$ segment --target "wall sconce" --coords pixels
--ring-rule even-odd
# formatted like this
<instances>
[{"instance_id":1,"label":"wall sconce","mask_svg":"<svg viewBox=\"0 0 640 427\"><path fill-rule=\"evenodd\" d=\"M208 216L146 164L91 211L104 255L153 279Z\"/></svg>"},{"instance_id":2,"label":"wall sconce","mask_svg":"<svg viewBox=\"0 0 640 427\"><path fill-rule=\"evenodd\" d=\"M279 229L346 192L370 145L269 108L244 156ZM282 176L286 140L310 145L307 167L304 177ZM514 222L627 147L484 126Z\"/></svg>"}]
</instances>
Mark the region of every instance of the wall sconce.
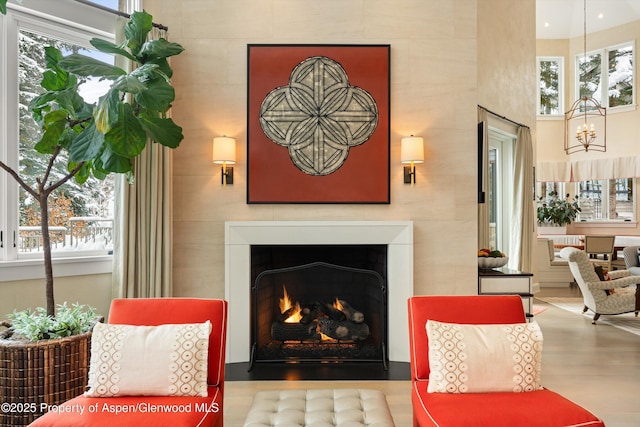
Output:
<instances>
[{"instance_id":1,"label":"wall sconce","mask_svg":"<svg viewBox=\"0 0 640 427\"><path fill-rule=\"evenodd\" d=\"M221 183L224 185L229 184L233 184L233 167L227 167L227 164L235 164L236 160L236 148L235 139L230 137L223 136L213 138L213 164L222 164L222 170Z\"/></svg>"},{"instance_id":2,"label":"wall sconce","mask_svg":"<svg viewBox=\"0 0 640 427\"><path fill-rule=\"evenodd\" d=\"M422 137L413 136L408 137L403 137L401 140L401 163L411 165L404 167L404 183L407 184L409 183L413 185L415 184L415 163L424 163L424 146Z\"/></svg>"}]
</instances>

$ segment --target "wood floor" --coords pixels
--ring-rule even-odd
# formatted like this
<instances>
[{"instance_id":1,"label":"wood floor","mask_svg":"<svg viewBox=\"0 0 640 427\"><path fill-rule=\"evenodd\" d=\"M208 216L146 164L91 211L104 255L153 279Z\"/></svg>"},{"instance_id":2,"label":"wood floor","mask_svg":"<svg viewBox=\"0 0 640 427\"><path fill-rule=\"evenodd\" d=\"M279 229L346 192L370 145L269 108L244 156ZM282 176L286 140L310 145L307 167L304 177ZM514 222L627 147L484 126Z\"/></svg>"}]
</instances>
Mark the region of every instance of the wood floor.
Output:
<instances>
[{"instance_id":1,"label":"wood floor","mask_svg":"<svg viewBox=\"0 0 640 427\"><path fill-rule=\"evenodd\" d=\"M542 382L544 386L559 393L585 407L605 421L607 427L636 427L640 425L640 406L637 401L640 394L640 337L604 324L592 325L589 320L537 300L534 302L547 308L535 318L542 328L544 339ZM412 423L409 381L226 381L225 386L225 427L241 427L255 392L263 390L317 388L370 388L384 391L397 427L411 427ZM569 289L543 288L539 296L579 296L577 288ZM540 408L540 416L544 417L544 408Z\"/></svg>"}]
</instances>

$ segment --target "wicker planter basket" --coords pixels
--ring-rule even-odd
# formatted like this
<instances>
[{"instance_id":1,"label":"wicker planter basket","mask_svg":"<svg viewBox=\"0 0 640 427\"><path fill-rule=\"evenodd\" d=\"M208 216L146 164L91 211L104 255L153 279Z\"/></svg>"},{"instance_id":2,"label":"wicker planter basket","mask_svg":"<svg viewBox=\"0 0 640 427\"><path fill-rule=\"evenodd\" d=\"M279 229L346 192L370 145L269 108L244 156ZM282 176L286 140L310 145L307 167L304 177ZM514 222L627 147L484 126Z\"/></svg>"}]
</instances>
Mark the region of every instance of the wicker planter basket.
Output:
<instances>
[{"instance_id":1,"label":"wicker planter basket","mask_svg":"<svg viewBox=\"0 0 640 427\"><path fill-rule=\"evenodd\" d=\"M11 333L8 329L0 333L0 402L4 404L0 416L0 426L24 426L46 412L46 404L53 405L59 404L84 392L87 386L91 343L91 332L66 338L28 342L13 341L8 339Z\"/></svg>"}]
</instances>

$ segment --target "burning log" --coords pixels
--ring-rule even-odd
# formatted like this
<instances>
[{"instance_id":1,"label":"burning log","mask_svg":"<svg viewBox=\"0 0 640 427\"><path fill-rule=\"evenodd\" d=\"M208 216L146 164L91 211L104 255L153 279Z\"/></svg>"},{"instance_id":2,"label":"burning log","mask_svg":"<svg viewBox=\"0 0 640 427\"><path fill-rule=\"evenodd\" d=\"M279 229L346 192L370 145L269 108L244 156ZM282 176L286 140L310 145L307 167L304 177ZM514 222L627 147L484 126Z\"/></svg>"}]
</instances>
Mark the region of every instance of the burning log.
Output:
<instances>
[{"instance_id":1,"label":"burning log","mask_svg":"<svg viewBox=\"0 0 640 427\"><path fill-rule=\"evenodd\" d=\"M300 323L304 324L308 324L312 322L318 318L319 317L318 304L320 303L316 303L313 305L308 307L304 307L301 312L302 316L301 320L300 318Z\"/></svg>"},{"instance_id":2,"label":"burning log","mask_svg":"<svg viewBox=\"0 0 640 427\"><path fill-rule=\"evenodd\" d=\"M278 320L281 322L283 322L293 315L297 309L297 307L290 307L278 316Z\"/></svg>"},{"instance_id":3,"label":"burning log","mask_svg":"<svg viewBox=\"0 0 640 427\"><path fill-rule=\"evenodd\" d=\"M315 322L307 325L300 323L292 323L274 322L271 326L271 335L272 339L281 341L296 340L294 341L314 340L318 340L322 337L316 332L316 326Z\"/></svg>"},{"instance_id":4,"label":"burning log","mask_svg":"<svg viewBox=\"0 0 640 427\"><path fill-rule=\"evenodd\" d=\"M324 303L321 308L322 312L330 319L336 321L343 321L347 319L346 314L342 311L336 308L330 303Z\"/></svg>"},{"instance_id":5,"label":"burning log","mask_svg":"<svg viewBox=\"0 0 640 427\"><path fill-rule=\"evenodd\" d=\"M370 331L368 325L364 323L355 323L348 321L336 321L325 318L319 318L318 321L320 332L332 338L340 340L365 340L370 335Z\"/></svg>"},{"instance_id":6,"label":"burning log","mask_svg":"<svg viewBox=\"0 0 640 427\"><path fill-rule=\"evenodd\" d=\"M345 313L347 319L353 322L358 323L364 323L364 314L351 306L347 301L343 300L338 300L342 307L341 311Z\"/></svg>"}]
</instances>

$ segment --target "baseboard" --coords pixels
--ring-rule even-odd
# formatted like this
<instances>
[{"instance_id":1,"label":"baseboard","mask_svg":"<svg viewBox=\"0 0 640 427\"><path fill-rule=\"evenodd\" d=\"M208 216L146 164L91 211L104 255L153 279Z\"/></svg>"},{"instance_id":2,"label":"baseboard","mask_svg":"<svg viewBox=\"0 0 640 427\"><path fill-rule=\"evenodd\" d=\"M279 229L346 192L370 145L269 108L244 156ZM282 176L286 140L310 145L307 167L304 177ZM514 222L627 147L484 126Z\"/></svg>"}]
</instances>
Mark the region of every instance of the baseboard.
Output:
<instances>
[{"instance_id":1,"label":"baseboard","mask_svg":"<svg viewBox=\"0 0 640 427\"><path fill-rule=\"evenodd\" d=\"M540 284L538 282L534 282L532 286L532 293L534 294L540 292Z\"/></svg>"},{"instance_id":2,"label":"baseboard","mask_svg":"<svg viewBox=\"0 0 640 427\"><path fill-rule=\"evenodd\" d=\"M540 288L567 288L571 287L571 283L565 282L545 282L539 284Z\"/></svg>"}]
</instances>

